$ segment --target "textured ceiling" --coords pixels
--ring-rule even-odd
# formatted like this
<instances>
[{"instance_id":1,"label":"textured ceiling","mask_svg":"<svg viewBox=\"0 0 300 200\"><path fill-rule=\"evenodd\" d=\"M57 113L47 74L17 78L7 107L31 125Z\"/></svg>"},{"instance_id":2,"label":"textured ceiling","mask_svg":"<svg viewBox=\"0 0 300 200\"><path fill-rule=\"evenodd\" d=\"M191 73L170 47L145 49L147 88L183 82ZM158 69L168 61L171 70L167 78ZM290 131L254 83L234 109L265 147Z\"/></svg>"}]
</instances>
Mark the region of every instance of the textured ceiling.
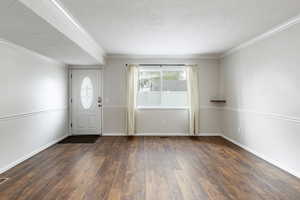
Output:
<instances>
[{"instance_id":1,"label":"textured ceiling","mask_svg":"<svg viewBox=\"0 0 300 200\"><path fill-rule=\"evenodd\" d=\"M299 14L300 0L217 0L59 0L63 5L76 19L96 41L109 54L157 56L162 55L211 55L220 54L278 25ZM17 0L0 0L0 37L44 55L69 64L97 64L96 60L90 56L85 51L63 34Z\"/></svg>"},{"instance_id":2,"label":"textured ceiling","mask_svg":"<svg viewBox=\"0 0 300 200\"><path fill-rule=\"evenodd\" d=\"M200 54L221 53L281 23L298 14L300 10L300 0L294 0L197 0L83 0L60 0L85 28L108 53L117 54L142 54L147 55L170 54Z\"/></svg>"},{"instance_id":3,"label":"textured ceiling","mask_svg":"<svg viewBox=\"0 0 300 200\"><path fill-rule=\"evenodd\" d=\"M14 43L44 55L59 61L70 64L94 64L98 62L94 58L90 57L87 53L61 33L18 1L12 0L1 0L0 5L0 37Z\"/></svg>"}]
</instances>

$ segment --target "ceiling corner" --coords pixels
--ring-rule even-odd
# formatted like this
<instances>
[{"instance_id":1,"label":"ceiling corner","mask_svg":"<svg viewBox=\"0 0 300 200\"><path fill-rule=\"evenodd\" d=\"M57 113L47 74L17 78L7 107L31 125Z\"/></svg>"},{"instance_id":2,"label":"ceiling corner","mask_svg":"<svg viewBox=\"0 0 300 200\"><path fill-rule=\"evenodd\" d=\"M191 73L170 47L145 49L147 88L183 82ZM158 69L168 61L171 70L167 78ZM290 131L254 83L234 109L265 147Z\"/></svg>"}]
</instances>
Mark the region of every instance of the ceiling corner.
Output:
<instances>
[{"instance_id":1,"label":"ceiling corner","mask_svg":"<svg viewBox=\"0 0 300 200\"><path fill-rule=\"evenodd\" d=\"M106 55L105 51L94 39L82 26L62 4L59 0L18 0L34 12L63 34L75 43L92 57L100 64L105 64L105 55Z\"/></svg>"}]
</instances>

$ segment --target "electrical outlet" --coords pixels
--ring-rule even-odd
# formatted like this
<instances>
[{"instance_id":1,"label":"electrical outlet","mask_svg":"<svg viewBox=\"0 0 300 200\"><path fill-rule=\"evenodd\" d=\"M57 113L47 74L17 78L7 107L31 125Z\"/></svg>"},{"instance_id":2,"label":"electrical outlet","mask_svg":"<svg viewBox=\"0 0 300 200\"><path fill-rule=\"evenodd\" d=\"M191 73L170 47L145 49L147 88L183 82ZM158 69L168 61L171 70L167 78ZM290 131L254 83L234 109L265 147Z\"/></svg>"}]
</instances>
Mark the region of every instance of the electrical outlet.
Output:
<instances>
[{"instance_id":1,"label":"electrical outlet","mask_svg":"<svg viewBox=\"0 0 300 200\"><path fill-rule=\"evenodd\" d=\"M241 133L242 129L241 131L241 127L238 127L238 133Z\"/></svg>"}]
</instances>

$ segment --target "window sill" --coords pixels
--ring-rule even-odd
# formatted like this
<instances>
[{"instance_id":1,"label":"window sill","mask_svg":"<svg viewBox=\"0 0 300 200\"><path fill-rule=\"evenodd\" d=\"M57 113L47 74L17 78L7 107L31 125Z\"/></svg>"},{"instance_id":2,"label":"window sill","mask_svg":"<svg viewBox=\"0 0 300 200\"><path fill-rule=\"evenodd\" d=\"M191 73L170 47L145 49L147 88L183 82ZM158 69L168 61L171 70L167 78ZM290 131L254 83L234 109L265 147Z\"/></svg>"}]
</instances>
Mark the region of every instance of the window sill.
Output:
<instances>
[{"instance_id":1,"label":"window sill","mask_svg":"<svg viewBox=\"0 0 300 200\"><path fill-rule=\"evenodd\" d=\"M187 110L190 108L186 107L144 107L141 106L136 108L138 110Z\"/></svg>"}]
</instances>

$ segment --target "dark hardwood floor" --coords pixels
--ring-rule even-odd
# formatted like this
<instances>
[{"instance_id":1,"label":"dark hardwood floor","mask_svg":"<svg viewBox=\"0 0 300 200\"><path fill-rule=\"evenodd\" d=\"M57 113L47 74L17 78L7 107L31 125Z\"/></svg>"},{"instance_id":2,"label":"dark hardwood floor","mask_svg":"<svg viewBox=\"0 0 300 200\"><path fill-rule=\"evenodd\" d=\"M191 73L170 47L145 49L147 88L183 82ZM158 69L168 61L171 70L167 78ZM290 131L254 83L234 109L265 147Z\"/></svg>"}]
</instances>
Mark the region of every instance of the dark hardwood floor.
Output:
<instances>
[{"instance_id":1,"label":"dark hardwood floor","mask_svg":"<svg viewBox=\"0 0 300 200\"><path fill-rule=\"evenodd\" d=\"M269 200L275 199L290 200L300 200L300 180L275 167L219 137L200 137L196 138L182 137L171 137L167 138L153 137L100 137L93 143L63 143L57 144L1 175L0 178L9 177L7 181L0 185L0 200L22 200L42 200L46 199L53 200L57 199L66 200L70 199L115 200L203 200L207 199L216 200L230 199L239 200L258 200L262 199Z\"/></svg>"}]
</instances>

